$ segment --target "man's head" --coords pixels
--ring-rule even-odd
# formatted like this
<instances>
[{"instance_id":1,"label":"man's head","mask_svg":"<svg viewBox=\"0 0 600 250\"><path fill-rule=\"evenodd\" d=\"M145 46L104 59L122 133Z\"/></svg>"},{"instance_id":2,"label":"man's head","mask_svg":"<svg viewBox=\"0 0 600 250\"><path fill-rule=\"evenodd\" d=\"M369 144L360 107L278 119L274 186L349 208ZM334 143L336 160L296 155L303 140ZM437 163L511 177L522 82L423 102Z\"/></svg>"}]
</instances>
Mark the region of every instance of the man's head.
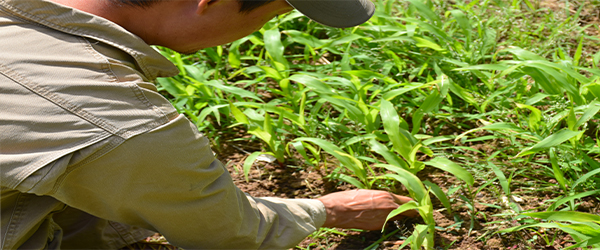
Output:
<instances>
[{"instance_id":1,"label":"man's head","mask_svg":"<svg viewBox=\"0 0 600 250\"><path fill-rule=\"evenodd\" d=\"M341 28L356 26L368 20L372 15L374 11L374 5L368 0L286 0L286 2L310 18L324 25ZM239 12L244 13L248 13L257 8L276 0L238 0L240 7ZM142 7L148 7L158 2L168 0L109 0L120 5L124 5Z\"/></svg>"},{"instance_id":2,"label":"man's head","mask_svg":"<svg viewBox=\"0 0 600 250\"><path fill-rule=\"evenodd\" d=\"M240 7L239 12L246 13L251 11L261 6L275 0L236 0L240 2ZM154 4L160 1L166 1L164 0L111 0L114 4L121 5L140 7L142 8L149 7Z\"/></svg>"},{"instance_id":3,"label":"man's head","mask_svg":"<svg viewBox=\"0 0 600 250\"><path fill-rule=\"evenodd\" d=\"M277 15L296 9L308 17L320 23L334 27L351 27L364 22L370 18L374 11L374 4L369 0L116 0L94 1L68 0L50 0L103 17L120 25L141 38L148 44L164 46L183 53L192 53L200 49L232 42L245 36L259 29L267 22Z\"/></svg>"},{"instance_id":4,"label":"man's head","mask_svg":"<svg viewBox=\"0 0 600 250\"><path fill-rule=\"evenodd\" d=\"M196 6L188 6L196 9L191 16L189 11L183 11L183 15L174 16L179 19L179 24L172 24L171 27L176 26L181 32L168 38L170 43L177 42L179 47L174 47L169 44L159 44L177 51L187 53L194 52L200 49L228 43L244 37L259 29L267 22L277 15L287 13L295 8L308 17L320 23L334 27L349 27L358 25L368 20L374 12L374 6L371 0L191 0L187 1L175 0L157 0L163 3L171 3L175 5L189 5L188 2L196 3ZM188 45L183 48L179 45Z\"/></svg>"}]
</instances>

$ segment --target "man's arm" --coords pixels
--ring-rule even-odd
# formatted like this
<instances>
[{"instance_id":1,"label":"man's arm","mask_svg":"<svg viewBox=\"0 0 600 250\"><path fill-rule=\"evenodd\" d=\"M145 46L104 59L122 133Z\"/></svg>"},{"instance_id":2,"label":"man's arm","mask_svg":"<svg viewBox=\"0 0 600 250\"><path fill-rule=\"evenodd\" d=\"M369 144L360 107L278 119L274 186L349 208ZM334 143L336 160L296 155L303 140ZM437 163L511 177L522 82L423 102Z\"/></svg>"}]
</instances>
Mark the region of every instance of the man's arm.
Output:
<instances>
[{"instance_id":1,"label":"man's arm","mask_svg":"<svg viewBox=\"0 0 600 250\"><path fill-rule=\"evenodd\" d=\"M324 223L326 217L324 205L319 200L298 199L254 198L247 196L234 185L226 169L214 156L210 149L208 139L199 133L194 125L181 116L151 131L133 137L123 142L115 141L107 144L108 149L96 149L96 153L85 159L63 159L54 166L58 171L60 164L68 165L64 174L57 177L53 190L40 195L50 195L68 205L104 219L142 227L162 233L174 245L185 248L218 249L260 248L281 249L292 247Z\"/></svg>"}]
</instances>

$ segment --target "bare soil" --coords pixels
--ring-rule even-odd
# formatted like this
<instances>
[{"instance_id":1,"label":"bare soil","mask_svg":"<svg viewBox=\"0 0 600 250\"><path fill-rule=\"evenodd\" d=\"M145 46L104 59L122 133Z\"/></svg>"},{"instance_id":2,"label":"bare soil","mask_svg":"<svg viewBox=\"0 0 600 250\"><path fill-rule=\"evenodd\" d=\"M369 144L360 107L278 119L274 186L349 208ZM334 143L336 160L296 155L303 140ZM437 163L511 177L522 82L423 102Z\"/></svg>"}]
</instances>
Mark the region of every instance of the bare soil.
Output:
<instances>
[{"instance_id":1,"label":"bare soil","mask_svg":"<svg viewBox=\"0 0 600 250\"><path fill-rule=\"evenodd\" d=\"M509 234L495 234L496 231L514 226L521 225L516 221L507 221L506 217L494 216L498 214L509 213L508 202L497 199L498 195L483 191L475 194L475 208L474 213L468 208L468 204L458 197L463 194L458 191L448 198L455 199L452 203L453 215L449 213L437 199L433 198L435 219L437 224L436 237L436 246L442 249L561 249L574 243L570 236L558 231L525 231ZM327 170L322 166L318 168L310 166L296 167L287 167L272 163L257 163L249 173L249 181L246 182L242 169L243 162L247 154L238 149L243 145L231 144L236 147L223 145L224 151L219 153L231 174L236 185L243 191L257 197L306 198L316 198L332 192L353 189L350 185L330 180L326 176L332 169ZM377 241L381 243L374 249L397 249L412 232L411 225L419 220L410 220L387 224L384 232L336 229L346 235L333 234L315 235L307 238L297 246L302 249L365 249ZM515 197L515 201L522 210L530 210L540 207L545 200L553 198L555 194L552 190L531 192L527 190L516 189L512 191ZM427 168L419 173L420 178L437 184L441 187L451 186L452 183L458 183L457 179L440 170ZM600 213L600 205L590 199L584 201L578 210L597 214ZM471 147L486 151L499 145L473 144ZM528 182L527 178L517 177L514 182ZM486 180L478 180L474 188L479 187ZM554 180L541 175L535 178L545 178L548 183ZM544 241L542 235L550 237L549 244Z\"/></svg>"},{"instance_id":2,"label":"bare soil","mask_svg":"<svg viewBox=\"0 0 600 250\"><path fill-rule=\"evenodd\" d=\"M451 200L453 213L449 213L437 199L431 198L434 205L434 217L437 224L435 239L438 249L561 249L575 243L569 236L559 231L524 231L508 234L496 234L498 230L520 225L518 221L509 220L510 216L496 216L500 214L513 214L506 199L497 193L489 193L495 188L489 187L473 195L474 209L470 209L468 203L459 197L466 196L461 189L449 196ZM236 185L243 191L257 197L306 198L316 198L332 192L353 189L353 186L326 177L335 167L331 159L329 166L308 166L298 157L294 159L287 159L287 165L283 166L276 163L256 162L249 173L249 181L246 181L242 168L245 158L251 153L262 147L259 141L235 141L231 138L223 138L217 154L220 160L225 163ZM336 229L342 234L329 233L325 234L315 233L297 245L301 249L365 249L377 242L375 249L397 249L412 232L412 223L419 223L417 219L388 223L384 232ZM537 182L549 183L549 187L532 190L521 184L532 182L527 177L517 176L513 180L515 190L511 190L514 196L513 200L521 210L533 210L545 206L543 202L556 197L558 189L555 180L547 176L528 176ZM427 168L419 173L419 178L436 184L448 193L447 187L460 185L459 180L443 171L433 168ZM507 143L499 140L482 143L456 143L456 146L469 147L482 153L467 151L466 155L476 160L493 152ZM600 205L590 198L582 202L578 210L584 212L600 214ZM480 177L473 188L478 188L488 180L476 174ZM402 188L398 187L394 191L404 196ZM499 183L492 183L497 189L501 193ZM452 134L452 129L448 128L445 133ZM477 136L483 136L486 132L478 132ZM549 237L547 243L543 237Z\"/></svg>"}]
</instances>

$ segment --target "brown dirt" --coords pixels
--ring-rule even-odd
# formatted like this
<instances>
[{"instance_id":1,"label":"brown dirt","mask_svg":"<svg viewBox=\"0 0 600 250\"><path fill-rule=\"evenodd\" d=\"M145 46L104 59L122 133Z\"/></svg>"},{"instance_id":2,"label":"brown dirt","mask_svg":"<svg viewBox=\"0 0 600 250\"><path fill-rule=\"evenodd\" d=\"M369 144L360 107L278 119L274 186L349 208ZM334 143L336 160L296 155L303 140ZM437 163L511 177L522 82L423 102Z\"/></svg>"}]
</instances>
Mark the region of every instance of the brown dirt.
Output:
<instances>
[{"instance_id":1,"label":"brown dirt","mask_svg":"<svg viewBox=\"0 0 600 250\"><path fill-rule=\"evenodd\" d=\"M456 199L452 206L454 214L450 215L437 199L432 200L435 207L434 217L437 223L436 246L440 246L446 249L517 249L530 248L559 249L557 247L571 244L569 236L556 231L557 237L552 246L545 246L541 239L537 240L532 240L535 234L530 234L526 232L507 235L494 234L495 231L513 226L520 225L516 221L505 223L505 218L492 216L505 211L485 204L491 204L506 209L507 207L497 200L495 195L483 192L476 195L475 212L472 231L470 230L471 212L463 201L455 198L459 194L449 197ZM288 198L315 198L331 192L352 189L350 185L340 185L325 179L326 173L324 169L316 169L312 167L301 169L280 166L276 164L259 164L249 173L250 181L246 183L241 168L241 163L245 156L238 154L232 154L237 155L237 159L227 158L229 162L228 167L236 184L244 191L254 196L264 196ZM364 249L399 228L390 222L383 233L376 231L358 231L337 229L347 235L328 234L323 237L313 236L302 241L298 246L303 249ZM377 249L396 249L409 234L411 230L402 230L393 233L383 240ZM438 170L420 172L420 177L435 183L442 187L448 184L458 182L454 177L449 177ZM553 193L536 194L526 197L515 190L513 194L521 196L522 202L518 204L524 209L536 208ZM582 210L598 212L600 206L591 200L582 204Z\"/></svg>"},{"instance_id":2,"label":"brown dirt","mask_svg":"<svg viewBox=\"0 0 600 250\"><path fill-rule=\"evenodd\" d=\"M514 216L496 216L512 212L507 203L501 200L502 192L499 183L494 183L482 191L472 195L474 206L473 210L469 209L469 205L462 197L469 197L462 188L450 196L453 213L451 215L436 198L432 198L436 226L435 245L444 249L559 249L574 244L570 236L559 231L529 231L525 230L509 234L496 234L499 230L521 225L519 221L511 220ZM249 173L249 181L245 180L242 168L245 158L252 152L260 150L262 144L257 141L233 141L243 135L229 134L228 138L222 138L217 154L220 160L225 163L236 185L243 191L257 197L308 198L316 198L332 192L353 189L351 185L327 179L327 175L333 170L334 165L322 166L308 166L298 157L287 159L287 166L281 166L276 163L256 162ZM385 232L335 229L340 233L328 233L318 232L299 243L297 249L365 249L378 241L377 249L397 249L412 232L412 224L417 221L403 221L399 224L387 223ZM533 210L545 207L544 202L557 196L558 187L538 188L533 192L529 189L519 187L528 187L529 178L534 178L538 182L553 184L555 180L547 176L525 176L516 175L513 180L515 189L511 191L519 207L524 210ZM460 154L480 161L495 151L511 143L498 140L483 142L455 143L456 146L470 147L480 152L465 151ZM460 181L444 172L434 168L426 168L418 174L420 179L427 180L440 186L444 192L448 192L448 187L460 185ZM582 200L579 211L597 214L600 212L600 205L592 198ZM485 184L493 174L477 173L475 188ZM543 236L556 239L548 244L543 240ZM472 136L484 136L488 133L480 130ZM511 163L501 163L510 168ZM447 134L454 134L448 127ZM518 170L518 166L514 166L513 172Z\"/></svg>"},{"instance_id":3,"label":"brown dirt","mask_svg":"<svg viewBox=\"0 0 600 250\"><path fill-rule=\"evenodd\" d=\"M459 196L468 195L458 191L449 197L452 201L453 215L449 213L437 199L431 198L434 205L434 217L437 224L436 237L436 246L446 249L558 249L573 244L572 239L566 234L556 231L547 231L546 234L555 235L556 239L548 246L542 239L541 232L525 231L509 234L496 234L495 231L519 225L519 222L509 220L505 217L493 215L511 212L507 204L498 199L498 195L485 191L475 194L474 210L470 210L467 203ZM238 145L228 146L226 142L218 154L226 164L237 186L243 191L258 197L305 198L316 198L332 192L353 189L350 185L329 180L325 177L332 169L303 165L287 160L301 167L290 166L286 167L273 163L258 162L249 173L249 182L245 180L242 169L243 161L250 152L246 152ZM298 244L298 249L365 249L376 242L380 242L376 249L397 249L411 233L413 229L405 229L415 221L404 221L399 226L389 222L384 232L335 229L345 235L332 233L324 234L317 233ZM524 210L539 208L545 200L554 198L555 194L552 190L530 193L526 190L516 189L511 192L518 197L517 204ZM448 175L444 172L433 168L427 168L419 173L420 178L437 184L447 193L446 187L459 182L456 178ZM495 140L492 144L472 143L465 145L489 155L492 149L500 146ZM591 200L584 200L579 209L581 211L596 213L600 212L600 205ZM517 183L526 183L528 178L517 176L513 181ZM475 187L483 185L486 180L482 179L477 181ZM553 181L547 177L536 176L533 178L546 179L549 184ZM245 145L255 148L260 147L251 143Z\"/></svg>"}]
</instances>

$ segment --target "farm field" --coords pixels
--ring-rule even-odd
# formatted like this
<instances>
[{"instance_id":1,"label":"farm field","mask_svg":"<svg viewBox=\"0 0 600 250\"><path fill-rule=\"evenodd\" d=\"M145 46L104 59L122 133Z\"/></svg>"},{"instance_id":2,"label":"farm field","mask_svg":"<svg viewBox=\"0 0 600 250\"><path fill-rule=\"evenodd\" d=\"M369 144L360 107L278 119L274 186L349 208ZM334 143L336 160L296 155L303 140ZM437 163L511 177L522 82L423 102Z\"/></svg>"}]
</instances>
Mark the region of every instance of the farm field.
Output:
<instances>
[{"instance_id":1,"label":"farm field","mask_svg":"<svg viewBox=\"0 0 600 250\"><path fill-rule=\"evenodd\" d=\"M181 72L180 76L158 79L159 90L208 137L217 156L228 168L239 188L255 196L314 198L334 191L361 188L385 190L414 198L415 202L404 205L392 214L416 208L421 217L388 223L383 232L322 228L297 245L297 249L592 249L600 247L600 0L476 0L472 1L412 0L376 0L377 12L369 22L356 28L338 29L324 27L295 12L277 17L252 35L227 45L205 49L195 54L184 55L162 48L157 48L178 66Z\"/></svg>"}]
</instances>

